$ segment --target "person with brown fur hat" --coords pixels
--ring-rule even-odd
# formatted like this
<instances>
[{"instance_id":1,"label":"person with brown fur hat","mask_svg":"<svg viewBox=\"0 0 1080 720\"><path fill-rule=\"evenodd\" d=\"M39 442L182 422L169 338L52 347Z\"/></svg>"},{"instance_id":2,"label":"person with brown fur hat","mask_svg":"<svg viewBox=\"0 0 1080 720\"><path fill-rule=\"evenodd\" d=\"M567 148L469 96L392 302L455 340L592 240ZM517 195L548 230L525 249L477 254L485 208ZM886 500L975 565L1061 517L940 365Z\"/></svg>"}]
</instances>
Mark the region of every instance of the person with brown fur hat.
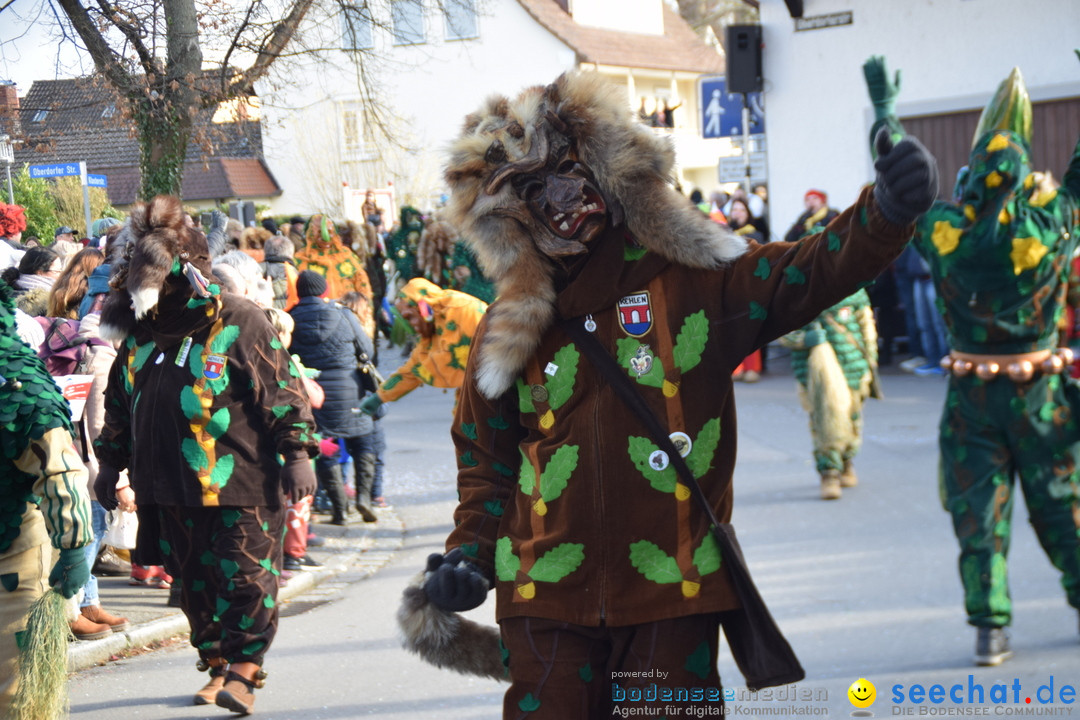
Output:
<instances>
[{"instance_id":1,"label":"person with brown fur hat","mask_svg":"<svg viewBox=\"0 0 1080 720\"><path fill-rule=\"evenodd\" d=\"M504 717L580 719L610 716L621 694L642 709L682 688L694 693L687 705L714 710L723 703L716 663L721 622L751 689L798 681L804 673L755 592L730 531L737 418L730 372L750 352L807 322L875 276L899 253L936 194L936 165L918 141L905 137L879 159L877 182L825 229L797 244L747 242L691 206L669 184L674 158L670 144L632 118L625 93L596 73L563 74L552 85L528 88L515 98L494 97L466 120L445 174L452 191L448 217L473 244L498 293L475 337L452 433L457 452L459 503L444 555L433 555L405 598L399 618L409 646L434 663L501 676L499 643L490 641L480 669L467 624L453 613L477 607L493 586L511 685L504 698ZM647 703L650 682L658 700Z\"/></svg>"},{"instance_id":2,"label":"person with brown fur hat","mask_svg":"<svg viewBox=\"0 0 1080 720\"><path fill-rule=\"evenodd\" d=\"M94 445L100 465L94 489L102 506L115 507L118 472L127 468L138 506L139 532L134 562L162 565L181 583L180 604L191 626L190 643L199 650L199 669L210 671L210 681L194 697L195 704L214 704L246 715L253 709L255 688L263 686L263 661L278 628L277 596L287 495L295 502L314 493L316 482L310 459L318 452L311 409L287 353L262 309L247 299L222 291L211 272L209 243L201 231L186 224L179 199L161 195L134 208L113 256L111 290L101 311L101 337L121 343L106 388L104 426Z\"/></svg>"}]
</instances>

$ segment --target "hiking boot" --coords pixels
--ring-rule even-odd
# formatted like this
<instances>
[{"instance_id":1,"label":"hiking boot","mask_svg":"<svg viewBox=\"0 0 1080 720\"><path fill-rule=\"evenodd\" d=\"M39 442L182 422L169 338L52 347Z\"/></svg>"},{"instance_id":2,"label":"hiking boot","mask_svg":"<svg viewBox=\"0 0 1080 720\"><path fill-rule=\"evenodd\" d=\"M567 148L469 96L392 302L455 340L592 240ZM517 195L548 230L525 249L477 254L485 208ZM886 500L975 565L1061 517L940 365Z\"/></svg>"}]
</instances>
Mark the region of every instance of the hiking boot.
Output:
<instances>
[{"instance_id":1,"label":"hiking boot","mask_svg":"<svg viewBox=\"0 0 1080 720\"><path fill-rule=\"evenodd\" d=\"M111 635L113 631L109 625L92 621L84 615L80 614L75 621L69 623L69 627L72 634L78 641L88 641L95 640L107 637Z\"/></svg>"},{"instance_id":2,"label":"hiking boot","mask_svg":"<svg viewBox=\"0 0 1080 720\"><path fill-rule=\"evenodd\" d=\"M99 605L83 606L80 611L82 616L94 623L103 624L109 626L112 632L123 632L129 628L130 624L126 618L112 615L106 611Z\"/></svg>"},{"instance_id":3,"label":"hiking boot","mask_svg":"<svg viewBox=\"0 0 1080 720\"><path fill-rule=\"evenodd\" d=\"M362 519L366 523L374 523L378 521L378 518L371 506L358 500L356 504L356 508Z\"/></svg>"},{"instance_id":4,"label":"hiking boot","mask_svg":"<svg viewBox=\"0 0 1080 720\"><path fill-rule=\"evenodd\" d=\"M821 475L821 499L826 500L831 500L840 499L842 493L840 475L836 470L827 471Z\"/></svg>"},{"instance_id":5,"label":"hiking boot","mask_svg":"<svg viewBox=\"0 0 1080 720\"><path fill-rule=\"evenodd\" d=\"M209 705L215 703L219 692L223 687L225 683L225 676L223 669L221 675L212 675L208 683L194 695L194 705Z\"/></svg>"},{"instance_id":6,"label":"hiking boot","mask_svg":"<svg viewBox=\"0 0 1080 720\"><path fill-rule=\"evenodd\" d=\"M852 460L846 460L844 464L844 468L840 475L840 485L844 488L848 488L857 486L858 482L857 476L854 470Z\"/></svg>"},{"instance_id":7,"label":"hiking boot","mask_svg":"<svg viewBox=\"0 0 1080 720\"><path fill-rule=\"evenodd\" d=\"M215 698L215 702L218 706L246 716L252 712L254 704L254 689L263 686L263 679L266 675L260 671L256 675L255 680L249 680L237 673L230 670L225 677L225 683Z\"/></svg>"},{"instance_id":8,"label":"hiking boot","mask_svg":"<svg viewBox=\"0 0 1080 720\"><path fill-rule=\"evenodd\" d=\"M132 569L131 563L119 557L112 549L107 546L102 546L102 550L97 557L91 571L96 576L118 576L120 577L130 575Z\"/></svg>"},{"instance_id":9,"label":"hiking boot","mask_svg":"<svg viewBox=\"0 0 1080 720\"><path fill-rule=\"evenodd\" d=\"M978 627L977 631L975 655L975 664L979 666L995 666L1012 656L1011 646L1008 633L1005 628L997 627Z\"/></svg>"}]
</instances>

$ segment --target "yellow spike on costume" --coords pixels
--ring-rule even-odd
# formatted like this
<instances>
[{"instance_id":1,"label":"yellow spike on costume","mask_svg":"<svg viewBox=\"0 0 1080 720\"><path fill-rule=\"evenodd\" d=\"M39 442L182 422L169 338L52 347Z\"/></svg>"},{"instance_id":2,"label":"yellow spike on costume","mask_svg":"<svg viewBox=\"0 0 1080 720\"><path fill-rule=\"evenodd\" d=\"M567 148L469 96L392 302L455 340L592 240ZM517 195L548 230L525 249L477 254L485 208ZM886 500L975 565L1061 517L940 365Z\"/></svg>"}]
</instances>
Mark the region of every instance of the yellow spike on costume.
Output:
<instances>
[{"instance_id":1,"label":"yellow spike on costume","mask_svg":"<svg viewBox=\"0 0 1080 720\"><path fill-rule=\"evenodd\" d=\"M973 149L987 133L997 130L1004 130L1016 133L1028 147L1030 147L1032 132L1032 104L1019 69L1014 67L1009 75L999 86L993 98L981 114L972 142Z\"/></svg>"},{"instance_id":2,"label":"yellow spike on costume","mask_svg":"<svg viewBox=\"0 0 1080 720\"><path fill-rule=\"evenodd\" d=\"M662 391L664 396L670 398L674 397L678 393L679 385L675 383L672 383L665 379L662 385Z\"/></svg>"},{"instance_id":3,"label":"yellow spike on costume","mask_svg":"<svg viewBox=\"0 0 1080 720\"><path fill-rule=\"evenodd\" d=\"M681 584L682 595L687 598L696 597L700 590L700 583L691 581L684 580Z\"/></svg>"},{"instance_id":4,"label":"yellow spike on costume","mask_svg":"<svg viewBox=\"0 0 1080 720\"><path fill-rule=\"evenodd\" d=\"M937 221L934 225L931 240L940 255L947 255L955 251L958 246L960 237L964 231L960 228L955 228L946 221Z\"/></svg>"}]
</instances>

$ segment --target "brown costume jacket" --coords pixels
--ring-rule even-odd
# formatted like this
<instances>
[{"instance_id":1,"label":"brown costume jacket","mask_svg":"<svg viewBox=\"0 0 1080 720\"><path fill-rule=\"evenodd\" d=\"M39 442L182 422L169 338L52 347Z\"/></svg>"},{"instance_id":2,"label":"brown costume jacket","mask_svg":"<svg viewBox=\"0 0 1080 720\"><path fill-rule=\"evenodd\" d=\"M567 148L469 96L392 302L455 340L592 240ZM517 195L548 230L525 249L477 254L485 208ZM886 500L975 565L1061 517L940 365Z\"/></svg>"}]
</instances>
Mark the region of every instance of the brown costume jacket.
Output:
<instances>
[{"instance_id":1,"label":"brown costume jacket","mask_svg":"<svg viewBox=\"0 0 1080 720\"><path fill-rule=\"evenodd\" d=\"M495 581L498 617L535 616L587 626L635 624L735 607L730 581L704 516L646 430L557 325L546 332L517 387L490 402L475 388L476 364L470 363L452 433L458 454L460 503L446 548L460 547ZM608 231L580 271L558 294L557 315L593 326L597 339L629 374L652 409L688 451L686 459L722 522L730 520L737 431L731 371L753 350L807 322L878 275L909 241L913 227L894 226L880 217L869 189L821 233L794 243L754 244L737 260L717 270L688 269L632 245L621 231ZM476 343L481 348L490 313L480 327Z\"/></svg>"}]
</instances>

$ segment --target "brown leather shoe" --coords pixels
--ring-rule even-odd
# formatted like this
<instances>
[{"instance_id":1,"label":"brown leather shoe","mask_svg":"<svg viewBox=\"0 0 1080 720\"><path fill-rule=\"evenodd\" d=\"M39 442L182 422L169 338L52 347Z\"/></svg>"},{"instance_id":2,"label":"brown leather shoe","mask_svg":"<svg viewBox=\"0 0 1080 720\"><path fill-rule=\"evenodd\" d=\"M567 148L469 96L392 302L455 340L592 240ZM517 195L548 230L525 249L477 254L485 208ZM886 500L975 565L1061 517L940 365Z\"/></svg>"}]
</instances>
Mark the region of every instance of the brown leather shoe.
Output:
<instances>
[{"instance_id":1,"label":"brown leather shoe","mask_svg":"<svg viewBox=\"0 0 1080 720\"><path fill-rule=\"evenodd\" d=\"M254 701L254 688L262 686L262 680L258 677L254 680L250 680L230 670L226 673L224 686L217 694L215 702L218 706L243 715L248 715L253 711Z\"/></svg>"},{"instance_id":2,"label":"brown leather shoe","mask_svg":"<svg viewBox=\"0 0 1080 720\"><path fill-rule=\"evenodd\" d=\"M834 470L822 472L821 479L821 498L824 500L831 500L840 499L842 493L839 472Z\"/></svg>"},{"instance_id":3,"label":"brown leather shoe","mask_svg":"<svg viewBox=\"0 0 1080 720\"><path fill-rule=\"evenodd\" d=\"M81 607L81 614L89 620L95 623L108 625L113 632L123 632L129 628L130 624L125 617L116 616L106 611L99 605Z\"/></svg>"},{"instance_id":4,"label":"brown leather shoe","mask_svg":"<svg viewBox=\"0 0 1080 720\"><path fill-rule=\"evenodd\" d=\"M222 673L217 675L212 675L208 683L199 691L194 696L194 705L207 705L214 704L220 691L225 684L225 674L223 670Z\"/></svg>"},{"instance_id":5,"label":"brown leather shoe","mask_svg":"<svg viewBox=\"0 0 1080 720\"><path fill-rule=\"evenodd\" d=\"M842 487L847 488L858 486L858 480L851 461L847 460L844 465L844 468L840 476L840 483Z\"/></svg>"},{"instance_id":6,"label":"brown leather shoe","mask_svg":"<svg viewBox=\"0 0 1080 720\"><path fill-rule=\"evenodd\" d=\"M107 624L94 622L85 616L80 614L78 618L69 624L71 632L77 640L84 641L96 640L112 635L112 628Z\"/></svg>"}]
</instances>

